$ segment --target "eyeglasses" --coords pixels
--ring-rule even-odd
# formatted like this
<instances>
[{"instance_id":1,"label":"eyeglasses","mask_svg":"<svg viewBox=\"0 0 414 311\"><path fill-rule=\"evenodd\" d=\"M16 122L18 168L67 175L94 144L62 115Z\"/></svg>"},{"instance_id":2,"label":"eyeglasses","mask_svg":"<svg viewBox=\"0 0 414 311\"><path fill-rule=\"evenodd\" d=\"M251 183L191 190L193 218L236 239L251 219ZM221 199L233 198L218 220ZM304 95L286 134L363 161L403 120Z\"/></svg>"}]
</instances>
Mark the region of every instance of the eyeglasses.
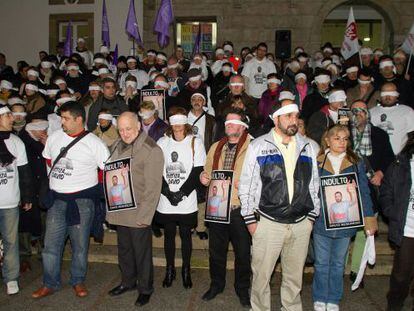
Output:
<instances>
[{"instance_id":1,"label":"eyeglasses","mask_svg":"<svg viewBox=\"0 0 414 311\"><path fill-rule=\"evenodd\" d=\"M354 108L350 111L352 111L352 114L356 115L357 114L363 112L366 114L368 114L368 110L364 108Z\"/></svg>"}]
</instances>

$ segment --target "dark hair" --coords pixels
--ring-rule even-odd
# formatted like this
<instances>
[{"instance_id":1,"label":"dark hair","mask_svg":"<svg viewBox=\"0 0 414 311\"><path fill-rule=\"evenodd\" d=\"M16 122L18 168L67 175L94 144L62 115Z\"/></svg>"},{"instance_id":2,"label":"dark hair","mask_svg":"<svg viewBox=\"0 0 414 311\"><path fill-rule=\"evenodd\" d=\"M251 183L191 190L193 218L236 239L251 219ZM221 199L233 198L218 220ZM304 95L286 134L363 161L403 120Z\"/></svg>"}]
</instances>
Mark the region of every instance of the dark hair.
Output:
<instances>
[{"instance_id":1,"label":"dark hair","mask_svg":"<svg viewBox=\"0 0 414 311\"><path fill-rule=\"evenodd\" d=\"M169 109L168 113L168 117L179 114L186 116L187 116L187 112L185 108L177 106L173 106ZM189 124L185 124L184 133L185 136L187 136L193 133L192 128L193 127ZM173 137L173 132L172 127L170 124L165 133L165 134L170 137Z\"/></svg>"},{"instance_id":2,"label":"dark hair","mask_svg":"<svg viewBox=\"0 0 414 311\"><path fill-rule=\"evenodd\" d=\"M371 70L368 68L362 68L362 69L360 68L358 72L358 76L364 75L362 76L372 77L372 75L373 75Z\"/></svg>"},{"instance_id":3,"label":"dark hair","mask_svg":"<svg viewBox=\"0 0 414 311\"><path fill-rule=\"evenodd\" d=\"M78 102L74 101L70 101L63 104L60 107L58 111L60 115L63 112L69 112L72 117L75 118L80 117L82 118L82 122L84 123L86 118L86 114L84 106Z\"/></svg>"},{"instance_id":4,"label":"dark hair","mask_svg":"<svg viewBox=\"0 0 414 311\"><path fill-rule=\"evenodd\" d=\"M256 48L259 49L257 48L262 47L266 48L267 51L268 47L266 43L264 42L260 42L257 46Z\"/></svg>"},{"instance_id":5,"label":"dark hair","mask_svg":"<svg viewBox=\"0 0 414 311\"><path fill-rule=\"evenodd\" d=\"M245 112L242 109L238 108L228 107L224 112L224 117L225 121L227 117L229 114L236 114L240 116L241 121L247 124L249 123L248 119Z\"/></svg>"},{"instance_id":6,"label":"dark hair","mask_svg":"<svg viewBox=\"0 0 414 311\"><path fill-rule=\"evenodd\" d=\"M154 78L154 82L157 78L161 77L166 81L164 82L168 82L168 80L164 74L161 73L157 74Z\"/></svg>"},{"instance_id":7,"label":"dark hair","mask_svg":"<svg viewBox=\"0 0 414 311\"><path fill-rule=\"evenodd\" d=\"M115 88L117 86L115 81L112 79L107 77L103 79L102 80L102 85L103 87L106 83L110 83L114 84Z\"/></svg>"},{"instance_id":8,"label":"dark hair","mask_svg":"<svg viewBox=\"0 0 414 311\"><path fill-rule=\"evenodd\" d=\"M334 195L336 196L337 194L341 194L342 197L342 192L338 191L336 191Z\"/></svg>"}]
</instances>

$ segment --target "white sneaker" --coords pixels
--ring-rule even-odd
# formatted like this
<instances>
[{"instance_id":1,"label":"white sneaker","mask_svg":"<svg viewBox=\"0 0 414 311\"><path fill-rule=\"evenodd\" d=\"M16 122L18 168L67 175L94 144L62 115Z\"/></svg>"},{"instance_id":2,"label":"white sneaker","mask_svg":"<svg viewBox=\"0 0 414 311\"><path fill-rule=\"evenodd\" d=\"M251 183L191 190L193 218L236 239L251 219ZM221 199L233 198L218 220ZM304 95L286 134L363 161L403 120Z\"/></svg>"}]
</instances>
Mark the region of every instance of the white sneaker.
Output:
<instances>
[{"instance_id":1,"label":"white sneaker","mask_svg":"<svg viewBox=\"0 0 414 311\"><path fill-rule=\"evenodd\" d=\"M9 295L13 295L18 293L19 291L19 289L17 281L11 281L7 283L7 294Z\"/></svg>"},{"instance_id":2,"label":"white sneaker","mask_svg":"<svg viewBox=\"0 0 414 311\"><path fill-rule=\"evenodd\" d=\"M314 311L325 311L326 309L326 304L323 302L322 302L316 301L318 302L314 302Z\"/></svg>"},{"instance_id":3,"label":"white sneaker","mask_svg":"<svg viewBox=\"0 0 414 311\"><path fill-rule=\"evenodd\" d=\"M328 303L326 307L326 310L329 311L339 311L339 305L330 303Z\"/></svg>"}]
</instances>

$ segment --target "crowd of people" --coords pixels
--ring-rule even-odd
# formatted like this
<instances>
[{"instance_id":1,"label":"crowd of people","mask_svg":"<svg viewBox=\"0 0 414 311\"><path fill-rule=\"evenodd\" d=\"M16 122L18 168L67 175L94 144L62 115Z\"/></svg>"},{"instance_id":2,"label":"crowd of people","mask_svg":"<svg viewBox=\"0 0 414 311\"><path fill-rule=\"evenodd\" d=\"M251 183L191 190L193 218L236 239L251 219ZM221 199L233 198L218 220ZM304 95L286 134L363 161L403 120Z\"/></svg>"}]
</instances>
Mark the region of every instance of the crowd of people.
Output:
<instances>
[{"instance_id":1,"label":"crowd of people","mask_svg":"<svg viewBox=\"0 0 414 311\"><path fill-rule=\"evenodd\" d=\"M356 279L367 238L376 235L379 214L389 223L389 240L396 246L388 296L388 310L400 310L408 294L414 270L412 251L414 247L414 165L414 75L406 54L399 48L389 55L381 49L361 48L358 58L345 61L329 42L311 56L301 47L295 48L291 59L279 59L269 52L266 43L244 48L236 56L233 43L227 40L211 54L195 53L189 59L178 45L171 56L150 49L142 56L115 56L105 45L94 55L81 37L71 57L63 57L63 45L58 45L56 54L39 53L39 63L30 65L23 60L17 63L17 73L6 62L6 55L0 54L0 231L3 246L2 275L9 296L19 292L18 277L27 267L33 245L39 245L43 266L43 284L31 296L37 300L61 289L61 262L66 240L70 240L72 255L69 281L78 298L89 295L85 284L90 236L101 242L106 228L116 229L121 282L108 295L117 296L131 290L138 290L137 306L147 305L153 292L152 238L164 235L166 271L162 287L171 287L176 278L175 256L177 227L181 241L183 288L192 288L191 263L193 234L209 243L210 288L201 297L205 302L213 299L225 289L228 246L232 244L235 257L235 291L242 306L254 310L271 310L270 281L279 257L282 266L281 301L284 310L302 310L301 289L305 262L314 263L312 294L314 311L337 311L343 295L343 281L351 240L354 240L351 258L351 281ZM357 179L346 185L346 193L335 191L332 211L327 211L321 189L321 179L349 174ZM206 199L217 215L221 202L228 202L229 222L205 222ZM330 228L327 223L350 223L349 206L360 200L362 221L358 227ZM214 171L231 171L233 175L228 200L224 184L220 190L213 182ZM163 103L140 96L150 90L162 91ZM207 198L211 185L213 198Z\"/></svg>"}]
</instances>

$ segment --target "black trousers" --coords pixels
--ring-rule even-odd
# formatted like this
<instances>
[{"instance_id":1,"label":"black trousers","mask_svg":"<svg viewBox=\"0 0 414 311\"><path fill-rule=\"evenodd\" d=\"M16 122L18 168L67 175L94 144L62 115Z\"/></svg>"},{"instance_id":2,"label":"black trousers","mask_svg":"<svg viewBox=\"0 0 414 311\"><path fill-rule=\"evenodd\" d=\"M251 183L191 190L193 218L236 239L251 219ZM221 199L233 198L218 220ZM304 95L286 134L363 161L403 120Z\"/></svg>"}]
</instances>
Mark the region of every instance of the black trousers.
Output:
<instances>
[{"instance_id":1,"label":"black trousers","mask_svg":"<svg viewBox=\"0 0 414 311\"><path fill-rule=\"evenodd\" d=\"M173 266L174 268L176 245L175 246L176 229L178 225L181 240L182 262L182 267L190 267L191 256L192 252L192 229L197 226L197 212L189 214L163 214L156 211L155 216L155 221L164 227L164 249L167 266Z\"/></svg>"},{"instance_id":2,"label":"black trousers","mask_svg":"<svg viewBox=\"0 0 414 311\"><path fill-rule=\"evenodd\" d=\"M401 245L396 249L394 257L393 266L390 278L390 287L389 291L387 295L388 305L388 310L397 311L401 310L403 306L405 300L408 295L411 282L413 278L414 274L414 238L403 237Z\"/></svg>"},{"instance_id":3,"label":"black trousers","mask_svg":"<svg viewBox=\"0 0 414 311\"><path fill-rule=\"evenodd\" d=\"M136 285L137 283L138 293L148 295L153 293L153 272L152 249L152 231L150 226L143 228L133 228L122 226L117 226L118 254L118 260L122 276L122 285L130 287Z\"/></svg>"},{"instance_id":4,"label":"black trousers","mask_svg":"<svg viewBox=\"0 0 414 311\"><path fill-rule=\"evenodd\" d=\"M251 269L251 258L250 254L251 242L251 238L244 221L240 213L240 208L235 210L231 211L231 218L230 224L209 223L209 261L210 269L211 287L219 290L223 290L225 286L226 271L227 257L229 242L233 243L232 244L235 256L235 281L234 285L236 292L239 296L248 295L248 291L250 287Z\"/></svg>"}]
</instances>

